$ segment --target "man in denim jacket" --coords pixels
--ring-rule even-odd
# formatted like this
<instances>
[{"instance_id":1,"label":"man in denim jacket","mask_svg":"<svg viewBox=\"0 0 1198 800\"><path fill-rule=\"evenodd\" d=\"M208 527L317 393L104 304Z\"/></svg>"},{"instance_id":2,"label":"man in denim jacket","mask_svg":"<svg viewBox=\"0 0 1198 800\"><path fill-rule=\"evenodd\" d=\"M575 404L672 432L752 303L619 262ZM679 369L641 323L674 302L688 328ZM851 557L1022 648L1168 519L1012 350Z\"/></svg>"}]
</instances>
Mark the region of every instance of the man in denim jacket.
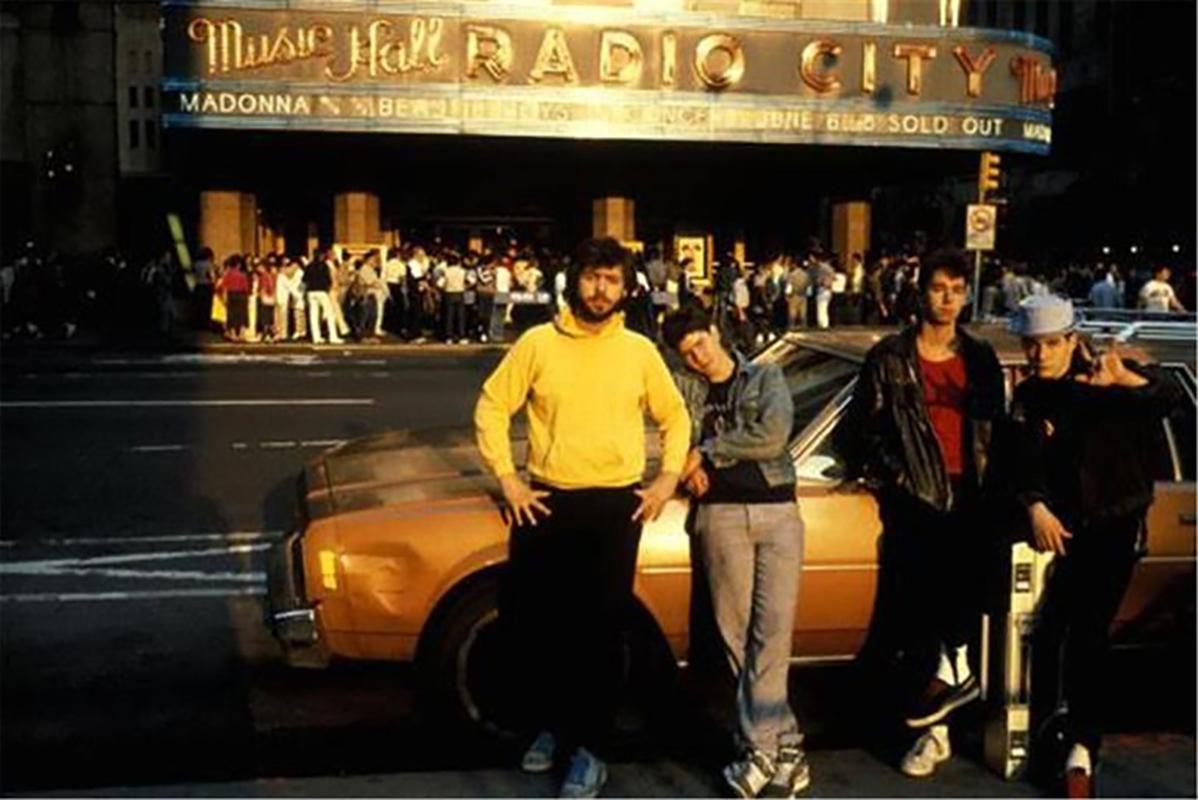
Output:
<instances>
[{"instance_id":1,"label":"man in denim jacket","mask_svg":"<svg viewBox=\"0 0 1198 800\"><path fill-rule=\"evenodd\" d=\"M666 342L682 356L688 371L674 375L691 416L691 450L681 479L698 504L695 529L719 634L737 681L738 742L745 755L722 771L727 784L739 797L793 797L809 784L809 771L802 749L802 736L787 697L793 626L803 550L803 526L795 501L795 473L787 448L793 421L793 406L786 380L777 364L750 364L740 354L722 347L717 329L703 310L690 306L667 317L662 329Z\"/></svg>"}]
</instances>

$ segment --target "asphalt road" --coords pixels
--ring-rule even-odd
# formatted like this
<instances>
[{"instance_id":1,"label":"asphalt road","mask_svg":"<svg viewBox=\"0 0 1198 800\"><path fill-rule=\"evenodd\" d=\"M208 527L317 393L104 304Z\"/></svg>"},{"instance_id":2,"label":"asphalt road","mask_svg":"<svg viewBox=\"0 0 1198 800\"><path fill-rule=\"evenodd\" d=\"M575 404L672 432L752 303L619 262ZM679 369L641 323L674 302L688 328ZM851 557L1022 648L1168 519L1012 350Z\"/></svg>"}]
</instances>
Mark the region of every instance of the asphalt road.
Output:
<instances>
[{"instance_id":1,"label":"asphalt road","mask_svg":"<svg viewBox=\"0 0 1198 800\"><path fill-rule=\"evenodd\" d=\"M553 788L512 778L513 743L458 740L440 733L417 713L411 670L389 664L338 664L323 672L287 669L262 622L266 548L293 521L294 479L303 462L334 442L391 428L467 425L479 385L500 353L463 349L455 353L300 355L257 360L223 356L90 356L44 364L7 360L0 368L0 790L6 794L105 787L105 794L531 795ZM1031 786L997 782L976 761L976 739L959 743L975 759L956 759L937 788L905 781L880 754L861 749L866 740L840 700L854 692L851 674L835 669L796 676L796 692L823 793L846 795L1028 795ZM718 795L722 791L710 766L721 758L722 738L712 720L697 711L667 732L630 735L622 743L614 793L630 795ZM1132 737L1121 772L1132 793L1194 794L1193 764L1178 766L1177 749L1192 756L1192 668L1189 693L1164 716L1138 716L1144 694L1127 703L1123 731L1182 731L1166 758Z\"/></svg>"}]
</instances>

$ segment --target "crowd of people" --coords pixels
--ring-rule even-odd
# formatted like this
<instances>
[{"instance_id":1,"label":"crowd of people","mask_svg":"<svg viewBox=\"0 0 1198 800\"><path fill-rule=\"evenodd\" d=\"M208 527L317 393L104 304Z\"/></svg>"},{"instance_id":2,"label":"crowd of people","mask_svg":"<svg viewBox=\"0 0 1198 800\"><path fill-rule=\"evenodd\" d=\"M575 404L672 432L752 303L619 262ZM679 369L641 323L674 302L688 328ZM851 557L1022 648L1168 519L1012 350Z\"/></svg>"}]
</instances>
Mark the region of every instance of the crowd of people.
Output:
<instances>
[{"instance_id":1,"label":"crowd of people","mask_svg":"<svg viewBox=\"0 0 1198 800\"><path fill-rule=\"evenodd\" d=\"M174 250L166 250L136 267L114 249L94 261L64 258L29 245L0 269L4 336L71 338L82 328L104 336L176 338L187 331L212 330L236 342L477 342L500 341L560 312L570 257L512 239L473 250L437 239L355 254L326 246L310 256L240 253L218 258L209 247L201 247L193 263L184 267ZM706 271L687 260L670 259L656 246L634 256L635 283L624 306L629 327L657 339L663 314L695 301L710 309L729 341L749 350L794 328L908 324L918 315L919 248L838 257L814 242L801 253L777 253L758 263L741 263L729 252L714 263L706 280L695 279ZM989 260L983 270L979 314L984 319L1010 315L1027 296L1057 294L1089 308L1181 311L1195 308L1193 273L1175 281L1168 265L1127 269L1116 263L1070 264L1048 272L1012 262Z\"/></svg>"}]
</instances>

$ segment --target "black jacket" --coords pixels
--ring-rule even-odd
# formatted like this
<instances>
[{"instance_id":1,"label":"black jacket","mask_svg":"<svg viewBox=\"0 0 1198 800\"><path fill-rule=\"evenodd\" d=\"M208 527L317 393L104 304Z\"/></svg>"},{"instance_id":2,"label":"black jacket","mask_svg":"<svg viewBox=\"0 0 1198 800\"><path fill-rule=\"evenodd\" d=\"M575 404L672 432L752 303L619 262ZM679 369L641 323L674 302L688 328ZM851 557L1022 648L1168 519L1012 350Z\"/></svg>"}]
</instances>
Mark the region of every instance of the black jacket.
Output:
<instances>
[{"instance_id":1,"label":"black jacket","mask_svg":"<svg viewBox=\"0 0 1198 800\"><path fill-rule=\"evenodd\" d=\"M1110 517L1142 513L1152 501L1154 479L1168 473L1169 458L1161 421L1180 400L1176 383L1162 370L1126 362L1128 368L1149 380L1144 387L1095 387L1074 381L1072 375L1060 380L1026 379L1016 389L1012 404L1016 449L1012 482L1016 498L1024 507L1043 500L1070 530Z\"/></svg>"},{"instance_id":2,"label":"black jacket","mask_svg":"<svg viewBox=\"0 0 1198 800\"><path fill-rule=\"evenodd\" d=\"M846 460L850 477L862 477L871 488L882 493L899 491L945 514L956 505L943 457L925 405L916 344L917 328L912 327L879 341L866 355L845 422L838 426L838 444ZM979 492L989 483L994 428L1005 420L1005 390L1002 370L992 347L959 328L958 337L966 370L966 424L965 438L967 478Z\"/></svg>"}]
</instances>

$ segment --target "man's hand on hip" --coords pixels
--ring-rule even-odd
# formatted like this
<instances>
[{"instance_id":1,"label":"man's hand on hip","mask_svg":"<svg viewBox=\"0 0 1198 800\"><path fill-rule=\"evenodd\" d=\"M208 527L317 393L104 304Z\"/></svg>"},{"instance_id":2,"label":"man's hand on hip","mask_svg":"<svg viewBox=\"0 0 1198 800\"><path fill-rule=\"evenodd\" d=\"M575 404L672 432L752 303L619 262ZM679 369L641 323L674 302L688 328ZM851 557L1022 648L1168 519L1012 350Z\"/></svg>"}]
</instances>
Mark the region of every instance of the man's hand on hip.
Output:
<instances>
[{"instance_id":1,"label":"man's hand on hip","mask_svg":"<svg viewBox=\"0 0 1198 800\"><path fill-rule=\"evenodd\" d=\"M637 489L636 494L642 499L632 516L633 520L642 522L653 521L658 518L665 504L674 496L677 486L679 477L677 473L669 473L663 472L645 489Z\"/></svg>"},{"instance_id":2,"label":"man's hand on hip","mask_svg":"<svg viewBox=\"0 0 1198 800\"><path fill-rule=\"evenodd\" d=\"M1028 510L1033 531L1035 548L1041 552L1050 551L1062 556L1066 555L1065 540L1073 538L1071 534L1043 502L1035 502Z\"/></svg>"},{"instance_id":3,"label":"man's hand on hip","mask_svg":"<svg viewBox=\"0 0 1198 800\"><path fill-rule=\"evenodd\" d=\"M515 473L498 478L506 501L510 507L517 525L526 524L535 526L537 522L535 511L539 511L546 517L551 516L552 511L540 500L550 494L546 491L534 491Z\"/></svg>"}]
</instances>

